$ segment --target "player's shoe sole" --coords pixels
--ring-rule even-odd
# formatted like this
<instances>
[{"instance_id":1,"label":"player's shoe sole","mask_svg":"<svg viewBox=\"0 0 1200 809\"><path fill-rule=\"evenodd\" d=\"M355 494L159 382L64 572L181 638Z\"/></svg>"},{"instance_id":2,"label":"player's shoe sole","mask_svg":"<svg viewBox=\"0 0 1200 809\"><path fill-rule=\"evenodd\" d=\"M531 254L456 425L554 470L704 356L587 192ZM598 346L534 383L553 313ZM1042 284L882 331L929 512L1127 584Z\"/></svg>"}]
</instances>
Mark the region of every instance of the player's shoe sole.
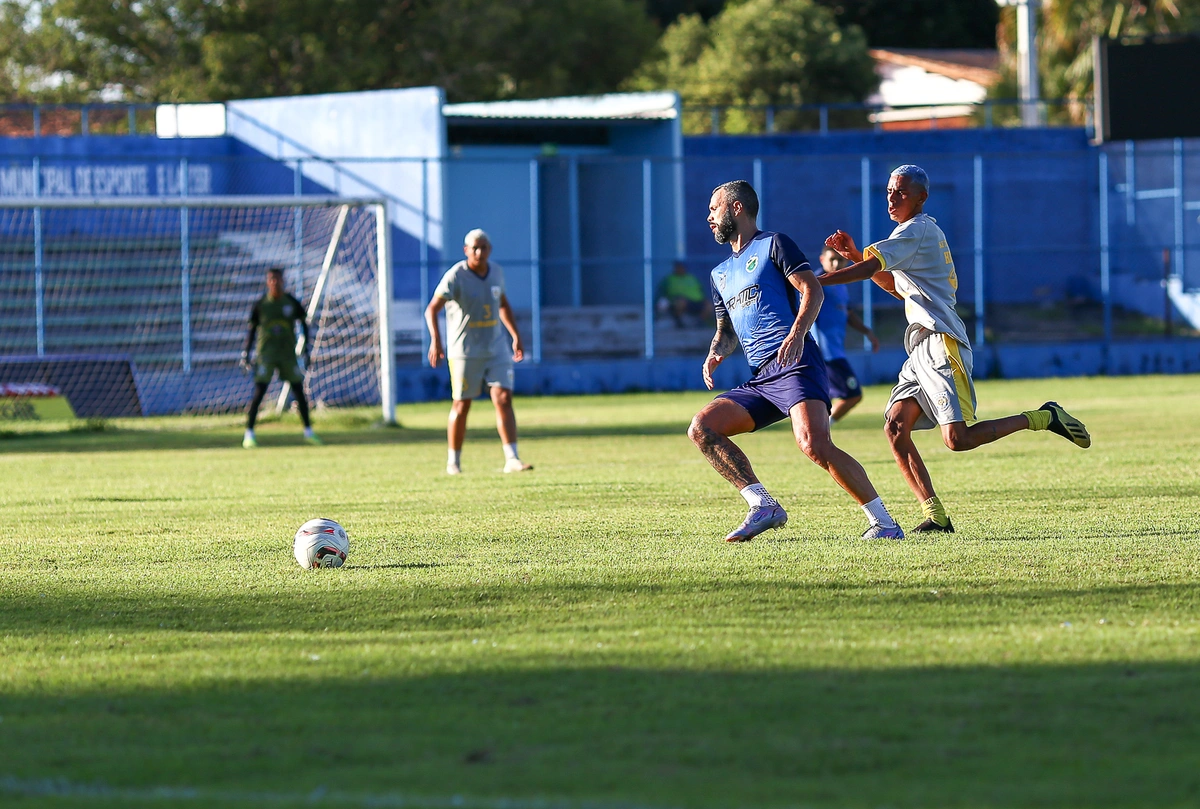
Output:
<instances>
[{"instance_id":1,"label":"player's shoe sole","mask_svg":"<svg viewBox=\"0 0 1200 809\"><path fill-rule=\"evenodd\" d=\"M788 517L783 508L777 504L773 506L760 506L752 507L742 524L726 537L726 542L747 542L769 529L782 527L786 525Z\"/></svg>"},{"instance_id":2,"label":"player's shoe sole","mask_svg":"<svg viewBox=\"0 0 1200 809\"><path fill-rule=\"evenodd\" d=\"M243 448L247 449L251 449L259 447L257 440L254 438L248 437L244 437L242 444Z\"/></svg>"},{"instance_id":3,"label":"player's shoe sole","mask_svg":"<svg viewBox=\"0 0 1200 809\"><path fill-rule=\"evenodd\" d=\"M929 519L927 519L912 529L912 533L956 533L951 521L947 517L947 524L943 526Z\"/></svg>"},{"instance_id":4,"label":"player's shoe sole","mask_svg":"<svg viewBox=\"0 0 1200 809\"><path fill-rule=\"evenodd\" d=\"M905 534L901 528L897 525L890 527L885 527L879 524L874 524L862 535L862 539L905 539Z\"/></svg>"},{"instance_id":5,"label":"player's shoe sole","mask_svg":"<svg viewBox=\"0 0 1200 809\"><path fill-rule=\"evenodd\" d=\"M503 470L504 473L515 473L533 470L533 466L529 464L526 464L516 458L507 460Z\"/></svg>"},{"instance_id":6,"label":"player's shoe sole","mask_svg":"<svg viewBox=\"0 0 1200 809\"><path fill-rule=\"evenodd\" d=\"M1072 442L1083 449L1091 446L1091 438L1084 424L1078 419L1072 416L1056 402L1051 401L1043 404L1039 409L1050 412L1051 417L1048 429Z\"/></svg>"}]
</instances>

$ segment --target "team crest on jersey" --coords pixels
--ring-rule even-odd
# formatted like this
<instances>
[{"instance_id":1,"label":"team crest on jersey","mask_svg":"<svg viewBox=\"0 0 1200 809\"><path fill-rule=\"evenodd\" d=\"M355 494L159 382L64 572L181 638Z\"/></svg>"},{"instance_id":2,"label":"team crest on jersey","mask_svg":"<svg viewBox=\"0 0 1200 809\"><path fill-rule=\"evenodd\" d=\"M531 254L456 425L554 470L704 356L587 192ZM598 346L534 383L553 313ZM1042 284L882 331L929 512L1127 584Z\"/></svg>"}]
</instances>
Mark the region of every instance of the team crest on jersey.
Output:
<instances>
[{"instance_id":1,"label":"team crest on jersey","mask_svg":"<svg viewBox=\"0 0 1200 809\"><path fill-rule=\"evenodd\" d=\"M755 271L758 265L758 256L756 255L750 257L746 265L746 270L749 274Z\"/></svg>"},{"instance_id":2,"label":"team crest on jersey","mask_svg":"<svg viewBox=\"0 0 1200 809\"><path fill-rule=\"evenodd\" d=\"M283 313L287 317L291 317L293 314L293 306L290 304L285 304L282 309Z\"/></svg>"},{"instance_id":3,"label":"team crest on jersey","mask_svg":"<svg viewBox=\"0 0 1200 809\"><path fill-rule=\"evenodd\" d=\"M498 300L501 296L502 292L500 286L491 286L491 292L493 299Z\"/></svg>"},{"instance_id":4,"label":"team crest on jersey","mask_svg":"<svg viewBox=\"0 0 1200 809\"><path fill-rule=\"evenodd\" d=\"M935 407L940 413L950 409L950 403L949 396L945 393L940 393L935 400Z\"/></svg>"}]
</instances>

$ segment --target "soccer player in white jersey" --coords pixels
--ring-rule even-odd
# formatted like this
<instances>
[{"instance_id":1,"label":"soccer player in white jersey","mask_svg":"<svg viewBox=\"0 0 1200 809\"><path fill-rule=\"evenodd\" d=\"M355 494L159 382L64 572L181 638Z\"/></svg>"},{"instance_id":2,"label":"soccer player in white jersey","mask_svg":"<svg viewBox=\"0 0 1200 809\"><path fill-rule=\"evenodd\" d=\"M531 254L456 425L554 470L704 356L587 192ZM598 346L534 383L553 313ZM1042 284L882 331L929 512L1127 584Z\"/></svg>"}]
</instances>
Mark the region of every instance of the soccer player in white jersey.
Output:
<instances>
[{"instance_id":1,"label":"soccer player in white jersey","mask_svg":"<svg viewBox=\"0 0 1200 809\"><path fill-rule=\"evenodd\" d=\"M1092 442L1084 425L1055 402L1047 402L1038 409L998 419L976 422L976 399L972 378L972 353L965 327L955 310L957 278L946 238L934 219L923 212L929 185L926 172L916 165L903 165L892 171L887 188L889 216L899 224L888 238L859 251L850 235L840 230L827 238L826 245L854 262L851 266L822 275L818 281L825 286L855 282L869 278L886 291L904 301L908 324L904 340L908 356L886 408L885 432L905 480L919 500L926 519L913 531L954 532L952 523L935 492L926 467L911 438L912 430L939 427L946 447L954 451L967 451L1023 430L1049 430L1086 449Z\"/></svg>"},{"instance_id":2,"label":"soccer player in white jersey","mask_svg":"<svg viewBox=\"0 0 1200 809\"><path fill-rule=\"evenodd\" d=\"M431 337L428 360L432 368L445 356L449 365L453 400L447 428L448 444L447 474L461 474L461 454L471 402L488 389L496 412L497 428L502 441L506 461L502 471L507 473L527 471L533 467L520 461L517 446L517 425L512 403L514 380L513 363L523 360L523 346L514 315L506 296L503 269L498 263L488 261L493 247L488 236L482 229L473 229L464 239L465 260L458 262L445 273L424 313ZM446 308L449 350L443 348L437 314Z\"/></svg>"}]
</instances>

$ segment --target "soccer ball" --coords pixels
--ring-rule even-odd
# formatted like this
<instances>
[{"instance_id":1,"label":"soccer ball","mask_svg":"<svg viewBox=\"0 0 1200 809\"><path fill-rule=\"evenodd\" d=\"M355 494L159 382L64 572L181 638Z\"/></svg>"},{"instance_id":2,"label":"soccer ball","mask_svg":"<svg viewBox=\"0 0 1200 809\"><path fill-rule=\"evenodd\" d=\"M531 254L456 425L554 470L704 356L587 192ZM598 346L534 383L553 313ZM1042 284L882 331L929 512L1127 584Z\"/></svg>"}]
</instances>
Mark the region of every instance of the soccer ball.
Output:
<instances>
[{"instance_id":1,"label":"soccer ball","mask_svg":"<svg viewBox=\"0 0 1200 809\"><path fill-rule=\"evenodd\" d=\"M297 532L294 539L294 555L299 565L306 569L337 568L343 565L349 553L349 538L344 528L334 520L320 518L307 521Z\"/></svg>"}]
</instances>

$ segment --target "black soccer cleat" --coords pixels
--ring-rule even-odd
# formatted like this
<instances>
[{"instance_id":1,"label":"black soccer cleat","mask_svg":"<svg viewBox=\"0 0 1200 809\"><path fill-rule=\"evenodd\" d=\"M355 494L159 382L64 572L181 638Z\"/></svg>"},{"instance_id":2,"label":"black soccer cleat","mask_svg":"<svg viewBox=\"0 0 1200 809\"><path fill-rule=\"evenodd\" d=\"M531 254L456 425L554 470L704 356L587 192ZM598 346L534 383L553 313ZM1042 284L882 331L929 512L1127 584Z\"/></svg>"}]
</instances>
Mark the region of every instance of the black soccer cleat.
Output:
<instances>
[{"instance_id":1,"label":"black soccer cleat","mask_svg":"<svg viewBox=\"0 0 1200 809\"><path fill-rule=\"evenodd\" d=\"M954 533L955 531L951 521L947 517L947 524L943 526L930 519L927 519L912 529L912 533Z\"/></svg>"},{"instance_id":2,"label":"black soccer cleat","mask_svg":"<svg viewBox=\"0 0 1200 809\"><path fill-rule=\"evenodd\" d=\"M1072 442L1082 448L1088 448L1091 444L1090 435L1082 422L1068 413L1056 402L1050 401L1042 405L1039 410L1049 411L1051 417L1048 429Z\"/></svg>"}]
</instances>

